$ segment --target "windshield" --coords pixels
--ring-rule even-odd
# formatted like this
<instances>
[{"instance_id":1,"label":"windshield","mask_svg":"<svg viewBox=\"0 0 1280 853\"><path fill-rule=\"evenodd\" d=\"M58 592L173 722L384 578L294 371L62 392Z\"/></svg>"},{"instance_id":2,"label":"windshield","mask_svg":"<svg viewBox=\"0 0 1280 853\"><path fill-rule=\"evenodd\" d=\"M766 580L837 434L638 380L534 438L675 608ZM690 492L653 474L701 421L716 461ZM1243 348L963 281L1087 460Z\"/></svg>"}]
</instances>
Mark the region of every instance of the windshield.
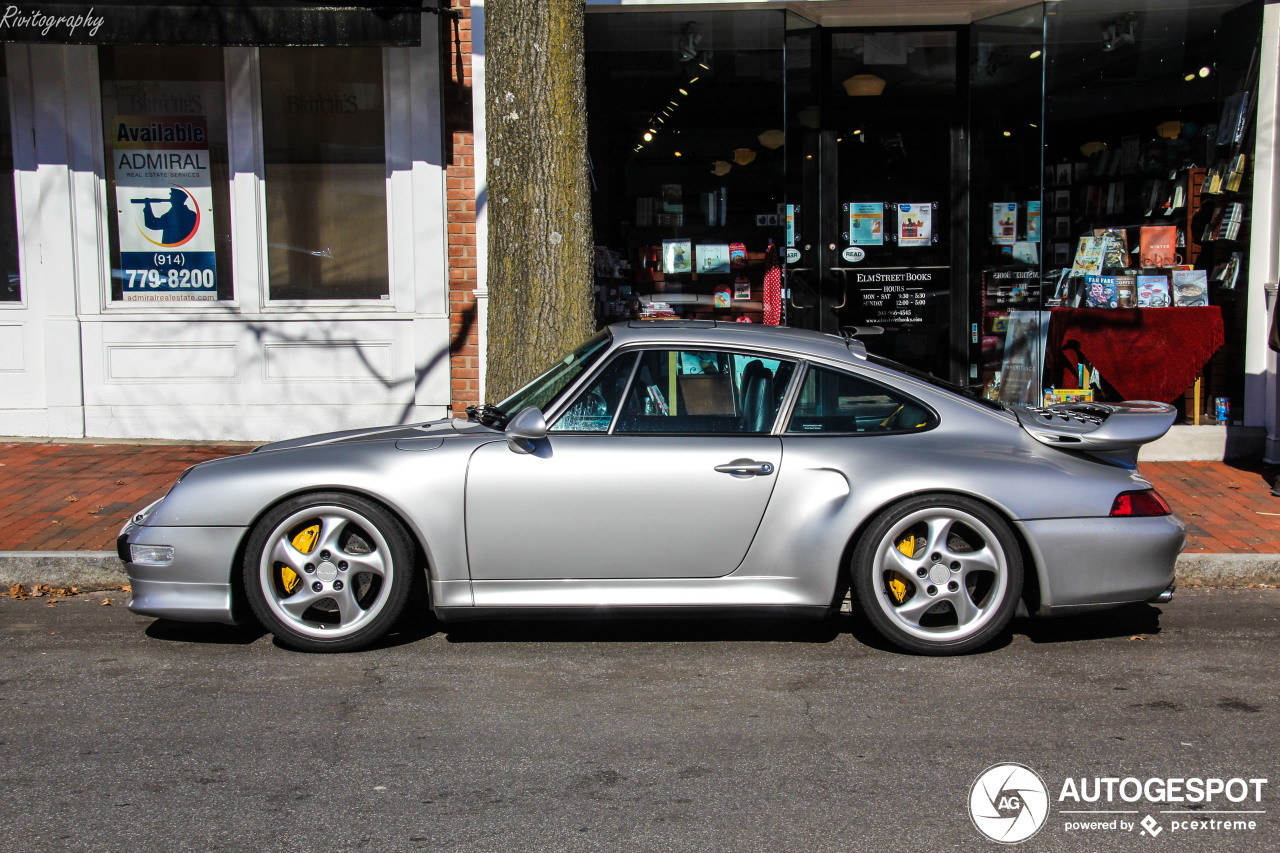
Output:
<instances>
[{"instance_id":1,"label":"windshield","mask_svg":"<svg viewBox=\"0 0 1280 853\"><path fill-rule=\"evenodd\" d=\"M532 405L545 412L547 405L572 383L606 351L611 341L611 334L605 329L599 332L555 364L545 372L499 404L497 416L490 424L502 430L513 415Z\"/></svg>"},{"instance_id":2,"label":"windshield","mask_svg":"<svg viewBox=\"0 0 1280 853\"><path fill-rule=\"evenodd\" d=\"M1008 406L1001 402L990 400L970 389L939 378L932 374L878 355L868 353L867 358L871 363L900 372L933 386L961 396L991 408L1002 411L1008 410Z\"/></svg>"}]
</instances>

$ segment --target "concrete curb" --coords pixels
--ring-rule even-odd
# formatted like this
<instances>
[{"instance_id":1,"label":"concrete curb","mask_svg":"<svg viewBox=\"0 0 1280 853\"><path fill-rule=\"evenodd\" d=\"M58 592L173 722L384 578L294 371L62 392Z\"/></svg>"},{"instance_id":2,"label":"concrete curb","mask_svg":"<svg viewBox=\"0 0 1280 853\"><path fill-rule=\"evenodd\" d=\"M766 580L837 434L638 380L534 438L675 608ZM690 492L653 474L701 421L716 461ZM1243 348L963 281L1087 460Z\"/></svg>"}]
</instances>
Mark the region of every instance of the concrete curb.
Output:
<instances>
[{"instance_id":1,"label":"concrete curb","mask_svg":"<svg viewBox=\"0 0 1280 853\"><path fill-rule=\"evenodd\" d=\"M15 582L30 586L41 584L57 587L75 586L85 590L116 588L128 582L124 566L114 552L0 551L0 589L6 589ZM1259 584L1280 585L1280 554L1193 553L1180 555L1176 565L1176 583L1180 586L1246 587Z\"/></svg>"},{"instance_id":2,"label":"concrete curb","mask_svg":"<svg viewBox=\"0 0 1280 853\"><path fill-rule=\"evenodd\" d=\"M75 586L84 591L116 588L128 583L124 565L115 552L67 551L0 551L0 591L6 590L15 583L21 583L29 588L41 584L57 587Z\"/></svg>"},{"instance_id":3,"label":"concrete curb","mask_svg":"<svg viewBox=\"0 0 1280 853\"><path fill-rule=\"evenodd\" d=\"M1221 554L1193 553L1180 555L1176 567L1176 582L1180 585L1194 585L1224 587L1243 587L1260 584L1275 585L1280 583L1280 554L1225 553Z\"/></svg>"}]
</instances>

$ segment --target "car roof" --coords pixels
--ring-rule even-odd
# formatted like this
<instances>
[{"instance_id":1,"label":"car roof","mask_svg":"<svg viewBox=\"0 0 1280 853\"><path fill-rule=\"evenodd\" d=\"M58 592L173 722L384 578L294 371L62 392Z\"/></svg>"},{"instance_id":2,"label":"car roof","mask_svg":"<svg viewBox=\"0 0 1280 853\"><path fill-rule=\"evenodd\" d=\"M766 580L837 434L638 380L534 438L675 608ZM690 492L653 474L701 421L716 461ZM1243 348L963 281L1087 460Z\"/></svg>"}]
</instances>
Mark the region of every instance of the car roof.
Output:
<instances>
[{"instance_id":1,"label":"car roof","mask_svg":"<svg viewBox=\"0 0 1280 853\"><path fill-rule=\"evenodd\" d=\"M663 343L756 348L761 347L789 352L799 356L811 356L830 359L848 360L853 354L842 336L787 327L709 320L635 320L613 324L608 327L618 345L638 343Z\"/></svg>"}]
</instances>

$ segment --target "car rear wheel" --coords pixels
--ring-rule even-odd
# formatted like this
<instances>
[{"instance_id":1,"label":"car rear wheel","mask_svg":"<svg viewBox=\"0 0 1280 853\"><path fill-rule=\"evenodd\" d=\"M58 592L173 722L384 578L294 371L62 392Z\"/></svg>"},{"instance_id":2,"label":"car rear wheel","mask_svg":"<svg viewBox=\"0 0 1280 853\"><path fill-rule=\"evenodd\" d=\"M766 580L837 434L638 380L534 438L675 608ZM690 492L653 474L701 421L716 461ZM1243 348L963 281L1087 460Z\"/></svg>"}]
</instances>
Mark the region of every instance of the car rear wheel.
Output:
<instances>
[{"instance_id":1,"label":"car rear wheel","mask_svg":"<svg viewBox=\"0 0 1280 853\"><path fill-rule=\"evenodd\" d=\"M306 651L346 651L366 646L387 632L401 615L412 585L413 549L403 526L383 509L369 500L342 493L320 493L293 498L270 510L254 528L247 546L243 571L247 597L257 618L284 645Z\"/></svg>"},{"instance_id":2,"label":"car rear wheel","mask_svg":"<svg viewBox=\"0 0 1280 853\"><path fill-rule=\"evenodd\" d=\"M855 551L851 578L861 610L876 629L892 643L911 652L935 655L961 654L984 646L1009 624L1022 591L1023 570L1020 550L1009 526L997 513L978 501L954 495L920 495L887 508L873 520Z\"/></svg>"}]
</instances>

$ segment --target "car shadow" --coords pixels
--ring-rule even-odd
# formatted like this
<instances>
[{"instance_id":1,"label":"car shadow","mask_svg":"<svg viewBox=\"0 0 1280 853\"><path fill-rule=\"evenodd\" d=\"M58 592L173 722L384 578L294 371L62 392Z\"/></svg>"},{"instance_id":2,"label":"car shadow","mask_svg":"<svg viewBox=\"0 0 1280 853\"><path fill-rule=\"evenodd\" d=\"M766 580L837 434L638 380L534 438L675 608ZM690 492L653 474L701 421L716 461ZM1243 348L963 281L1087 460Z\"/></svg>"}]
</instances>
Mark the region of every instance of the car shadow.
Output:
<instances>
[{"instance_id":1,"label":"car shadow","mask_svg":"<svg viewBox=\"0 0 1280 853\"><path fill-rule=\"evenodd\" d=\"M155 619L145 630L145 634L150 638L169 642L206 644L211 645L250 645L268 633L254 620L238 625L230 625L219 623L207 623L185 622L163 619Z\"/></svg>"},{"instance_id":2,"label":"car shadow","mask_svg":"<svg viewBox=\"0 0 1280 853\"><path fill-rule=\"evenodd\" d=\"M780 616L707 616L696 618L597 615L562 618L498 618L442 623L428 612L408 616L382 638L356 653L365 653L409 645L440 633L448 643L467 644L498 643L650 643L770 642L826 645L846 635L865 647L897 655L914 656L883 638L868 621L851 612L838 612L819 620ZM1010 645L1015 635L1024 635L1034 644L1065 643L1160 633L1160 609L1149 604L1137 604L1117 609L1079 615L1044 618L1018 617L997 638L969 655L991 654ZM144 631L149 638L171 642L222 645L248 645L268 634L254 619L237 626L212 623L192 623L157 619ZM289 648L273 638L276 648Z\"/></svg>"},{"instance_id":3,"label":"car shadow","mask_svg":"<svg viewBox=\"0 0 1280 853\"><path fill-rule=\"evenodd\" d=\"M1083 641L1143 635L1154 635L1160 632L1160 617L1163 613L1159 608L1146 603L1138 603L1110 610L1075 615L1040 618L1020 618L1014 621L1012 628L1014 632L1023 634L1035 644L1078 642Z\"/></svg>"},{"instance_id":4,"label":"car shadow","mask_svg":"<svg viewBox=\"0 0 1280 853\"><path fill-rule=\"evenodd\" d=\"M760 642L829 643L848 631L848 614L818 620L781 616L722 616L676 617L633 615L600 615L564 618L506 618L444 623L440 628L450 643L493 643L516 642L565 643Z\"/></svg>"}]
</instances>

